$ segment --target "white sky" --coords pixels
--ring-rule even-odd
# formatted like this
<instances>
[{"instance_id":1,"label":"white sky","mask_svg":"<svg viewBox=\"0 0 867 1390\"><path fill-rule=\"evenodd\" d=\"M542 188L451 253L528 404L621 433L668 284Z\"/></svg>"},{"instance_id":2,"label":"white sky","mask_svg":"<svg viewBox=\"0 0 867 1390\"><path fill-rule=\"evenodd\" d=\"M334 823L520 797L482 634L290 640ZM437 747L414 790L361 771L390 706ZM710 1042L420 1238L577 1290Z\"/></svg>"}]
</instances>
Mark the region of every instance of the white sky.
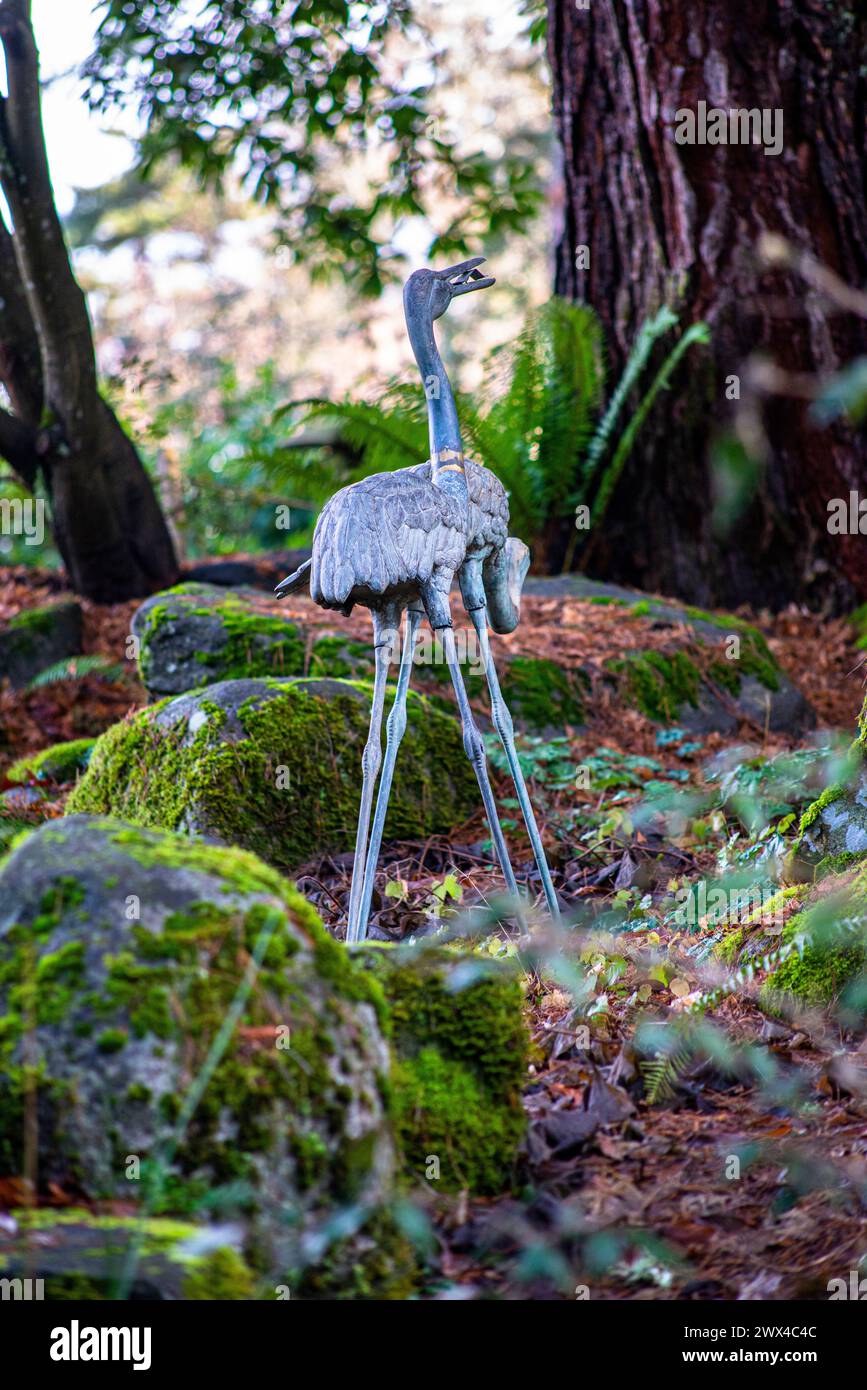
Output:
<instances>
[{"instance_id":1,"label":"white sky","mask_svg":"<svg viewBox=\"0 0 867 1390\"><path fill-rule=\"evenodd\" d=\"M43 95L43 119L55 191L60 211L65 214L72 205L74 187L96 186L120 174L131 161L131 145L121 135L110 133L105 118L90 113L81 97L81 85L74 74L51 84ZM77 67L90 52L94 33L93 0L32 0L33 23L40 54L43 79Z\"/></svg>"}]
</instances>

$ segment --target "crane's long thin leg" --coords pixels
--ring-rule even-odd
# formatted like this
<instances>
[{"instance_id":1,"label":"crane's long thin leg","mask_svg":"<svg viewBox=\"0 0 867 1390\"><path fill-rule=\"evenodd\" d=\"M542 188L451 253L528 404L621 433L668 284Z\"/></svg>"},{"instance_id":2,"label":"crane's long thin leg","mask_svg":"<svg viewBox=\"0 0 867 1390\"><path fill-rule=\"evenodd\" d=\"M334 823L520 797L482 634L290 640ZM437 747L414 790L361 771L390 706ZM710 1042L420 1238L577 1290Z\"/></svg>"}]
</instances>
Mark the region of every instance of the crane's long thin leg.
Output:
<instances>
[{"instance_id":1,"label":"crane's long thin leg","mask_svg":"<svg viewBox=\"0 0 867 1390\"><path fill-rule=\"evenodd\" d=\"M371 812L376 779L382 759L381 730L388 668L392 654L393 626L389 627L389 620L393 622L394 614L381 610L374 610L375 677L368 737L362 757L362 786L349 905L346 941L350 943L358 940L359 916Z\"/></svg>"},{"instance_id":2,"label":"crane's long thin leg","mask_svg":"<svg viewBox=\"0 0 867 1390\"><path fill-rule=\"evenodd\" d=\"M478 782L495 849L503 874L508 892L519 902L518 888L495 803L488 772L484 744L471 710L457 656L453 629L449 626L438 629L445 653L458 703L462 723L464 749L473 766Z\"/></svg>"},{"instance_id":3,"label":"crane's long thin leg","mask_svg":"<svg viewBox=\"0 0 867 1390\"><path fill-rule=\"evenodd\" d=\"M515 744L513 721L502 694L489 642L486 607L472 609L470 615L476 631L488 681L494 726L502 741L541 880L546 901L553 920L559 920L559 907L544 849Z\"/></svg>"},{"instance_id":4,"label":"crane's long thin leg","mask_svg":"<svg viewBox=\"0 0 867 1390\"><path fill-rule=\"evenodd\" d=\"M406 706L417 631L424 612L419 605L408 608L401 664L394 701L386 723L386 746L378 790L373 824L368 845L356 940L363 941L366 935L376 871L397 756L407 723Z\"/></svg>"}]
</instances>

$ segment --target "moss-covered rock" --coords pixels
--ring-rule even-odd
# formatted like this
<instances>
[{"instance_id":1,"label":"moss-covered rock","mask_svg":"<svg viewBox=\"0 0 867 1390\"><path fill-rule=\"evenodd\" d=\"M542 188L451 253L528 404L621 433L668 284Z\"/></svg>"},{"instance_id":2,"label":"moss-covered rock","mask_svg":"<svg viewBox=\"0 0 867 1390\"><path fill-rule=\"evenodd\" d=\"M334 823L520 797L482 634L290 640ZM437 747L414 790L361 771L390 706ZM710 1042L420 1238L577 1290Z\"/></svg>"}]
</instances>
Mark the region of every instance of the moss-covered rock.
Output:
<instances>
[{"instance_id":1,"label":"moss-covered rock","mask_svg":"<svg viewBox=\"0 0 867 1390\"><path fill-rule=\"evenodd\" d=\"M815 726L815 713L779 666L759 628L731 614L712 612L571 574L552 579L532 578L525 583L526 596L573 598L592 605L606 615L603 623L590 624L589 659L602 667L624 702L657 722L675 725L696 733L734 733L743 718L775 731L798 733ZM609 638L623 627L627 620L631 638L614 653ZM593 633L603 636L605 651L596 655L593 650ZM655 640L636 645L634 635L645 629Z\"/></svg>"},{"instance_id":2,"label":"moss-covered rock","mask_svg":"<svg viewBox=\"0 0 867 1390\"><path fill-rule=\"evenodd\" d=\"M151 1212L193 1216L203 1208L234 1211L246 1224L245 1254L261 1274L276 1281L304 1266L306 1240L343 1206L378 1207L388 1198L395 1157L387 1113L389 1054L379 1025L387 1023L382 990L325 931L313 910L288 883L254 856L102 819L74 817L44 825L15 849L0 873L0 1179L22 1173L28 1113L37 1114L39 1184L55 1183L93 1199L149 1201Z\"/></svg>"},{"instance_id":3,"label":"moss-covered rock","mask_svg":"<svg viewBox=\"0 0 867 1390\"><path fill-rule=\"evenodd\" d=\"M867 959L862 945L834 948L809 944L809 939L802 951L790 954L765 981L760 997L763 1003L773 1010L777 1007L780 996L792 996L798 1003L811 1007L823 1007L840 1001L848 985L862 974ZM809 918L794 918L784 931L783 942L791 941L797 932L810 932Z\"/></svg>"},{"instance_id":4,"label":"moss-covered rock","mask_svg":"<svg viewBox=\"0 0 867 1390\"><path fill-rule=\"evenodd\" d=\"M741 719L749 719L773 730L801 731L816 722L805 700L777 666L762 635L753 627L731 616L716 617L700 610L683 609L682 629L690 634L689 645L682 649L634 651L606 663L629 703L656 722L674 724L696 733L735 732ZM658 605L647 599L641 606L641 615L659 621ZM738 654L729 658L728 650Z\"/></svg>"},{"instance_id":5,"label":"moss-covered rock","mask_svg":"<svg viewBox=\"0 0 867 1390\"><path fill-rule=\"evenodd\" d=\"M14 688L22 688L44 669L65 658L80 654L82 647L82 610L77 602L71 600L23 611L0 627L0 680L6 677Z\"/></svg>"},{"instance_id":6,"label":"moss-covered rock","mask_svg":"<svg viewBox=\"0 0 867 1390\"><path fill-rule=\"evenodd\" d=\"M93 747L96 742L95 738L83 738L56 744L20 759L10 766L6 774L9 781L21 783L33 780L63 783L74 781L79 774L85 770Z\"/></svg>"},{"instance_id":7,"label":"moss-covered rock","mask_svg":"<svg viewBox=\"0 0 867 1390\"><path fill-rule=\"evenodd\" d=\"M502 664L501 685L504 698L518 726L537 733L561 732L566 725L577 728L583 725L585 720L584 694L589 683L584 673L567 671L549 659L517 656Z\"/></svg>"},{"instance_id":8,"label":"moss-covered rock","mask_svg":"<svg viewBox=\"0 0 867 1390\"><path fill-rule=\"evenodd\" d=\"M825 788L821 794L803 813L791 857L793 869L819 875L843 869L867 857L867 770L863 737L863 713L858 735L845 766L841 770L841 780Z\"/></svg>"},{"instance_id":9,"label":"moss-covered rock","mask_svg":"<svg viewBox=\"0 0 867 1390\"><path fill-rule=\"evenodd\" d=\"M4 1277L43 1280L46 1301L103 1301L116 1299L124 1283L131 1248L139 1249L128 1292L136 1300L241 1299L254 1297L255 1277L238 1249L226 1244L241 1228L212 1228L172 1218L97 1215L81 1207L61 1209L42 1208L13 1210L10 1214L17 1230L0 1238L0 1268Z\"/></svg>"},{"instance_id":10,"label":"moss-covered rock","mask_svg":"<svg viewBox=\"0 0 867 1390\"><path fill-rule=\"evenodd\" d=\"M273 600L253 589L229 589L212 584L187 582L149 598L135 613L131 629L139 644L139 669L143 683L154 697L175 695L226 680L272 677L277 678L301 676L364 679L373 674L372 647L342 634L323 633L318 636L273 611Z\"/></svg>"},{"instance_id":11,"label":"moss-covered rock","mask_svg":"<svg viewBox=\"0 0 867 1390\"><path fill-rule=\"evenodd\" d=\"M232 591L210 584L184 583L148 599L135 613L131 629L139 644L139 667L142 681L150 692L158 696L178 694L224 680L263 676L290 676L304 674L305 638L297 626L262 608L262 594L245 590Z\"/></svg>"},{"instance_id":12,"label":"moss-covered rock","mask_svg":"<svg viewBox=\"0 0 867 1390\"><path fill-rule=\"evenodd\" d=\"M517 973L510 965L463 952L426 946L390 946L370 943L355 953L361 964L381 982L388 1003L395 1062L392 1078L393 1107L405 1170L412 1177L433 1180L447 1190L468 1189L479 1194L497 1194L513 1183L516 1155L526 1124L520 1095L526 1076L528 1040L522 1012L523 996Z\"/></svg>"},{"instance_id":13,"label":"moss-covered rock","mask_svg":"<svg viewBox=\"0 0 867 1390\"><path fill-rule=\"evenodd\" d=\"M851 1018L867 1016L867 869L862 867L831 874L819 883L785 886L758 911L726 935L713 951L716 958L737 971L756 964L769 969L761 989L760 1002L770 1012L779 1012L787 1000L806 1007L835 1007Z\"/></svg>"},{"instance_id":14,"label":"moss-covered rock","mask_svg":"<svg viewBox=\"0 0 867 1390\"><path fill-rule=\"evenodd\" d=\"M306 680L279 682L260 680L226 682L155 705L108 731L96 744L88 770L70 798L69 811L116 815L142 825L201 834L249 849L276 866L291 869L318 852L348 850L354 845L361 781L361 754L368 732L370 686L345 682ZM395 776L385 835L396 837L446 832L465 819L477 805L476 781L463 751L458 721L433 709L425 699L412 693L408 702L408 725Z\"/></svg>"}]
</instances>

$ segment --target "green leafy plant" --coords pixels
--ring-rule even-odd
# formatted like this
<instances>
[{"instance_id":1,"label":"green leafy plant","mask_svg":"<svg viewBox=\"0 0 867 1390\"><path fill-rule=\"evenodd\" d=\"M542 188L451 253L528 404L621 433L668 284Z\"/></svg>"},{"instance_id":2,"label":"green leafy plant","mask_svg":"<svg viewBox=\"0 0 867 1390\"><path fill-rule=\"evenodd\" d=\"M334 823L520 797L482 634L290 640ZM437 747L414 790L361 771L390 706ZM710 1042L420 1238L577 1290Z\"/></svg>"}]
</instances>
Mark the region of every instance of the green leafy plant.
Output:
<instances>
[{"instance_id":1,"label":"green leafy plant","mask_svg":"<svg viewBox=\"0 0 867 1390\"><path fill-rule=\"evenodd\" d=\"M641 1061L640 1068L645 1090L645 1097L649 1105L655 1105L673 1099L679 1081L686 1071L693 1059L693 1048L686 1043L682 1043L667 1053L659 1053L655 1058Z\"/></svg>"},{"instance_id":2,"label":"green leafy plant","mask_svg":"<svg viewBox=\"0 0 867 1390\"><path fill-rule=\"evenodd\" d=\"M79 680L91 675L96 675L111 681L119 680L130 674L130 668L121 663L115 663L103 655L95 654L62 659L43 669L27 685L26 690L30 691L67 680Z\"/></svg>"},{"instance_id":3,"label":"green leafy plant","mask_svg":"<svg viewBox=\"0 0 867 1390\"><path fill-rule=\"evenodd\" d=\"M203 186L219 189L235 177L255 200L273 209L279 237L321 277L338 272L376 296L401 263L392 246L394 230L404 219L442 213L444 184L456 202L430 253L456 260L490 237L524 234L543 200L543 185L537 166L513 151L493 156L478 147L467 152L436 123L436 87L402 80L412 63L395 59L395 45L427 62L427 36L411 0L384 0L376 5L343 0L306 0L302 6L281 0L225 0L221 4L179 5L176 0L148 0L147 4L102 0L94 50L83 69L90 106L111 114L123 107L136 109L138 167L145 177L163 163L178 163L192 171ZM377 177L370 177L360 156L366 148L378 151ZM347 183L347 163L357 156L358 177Z\"/></svg>"},{"instance_id":4,"label":"green leafy plant","mask_svg":"<svg viewBox=\"0 0 867 1390\"><path fill-rule=\"evenodd\" d=\"M644 325L619 383L603 412L605 369L601 323L591 308L554 298L533 312L516 340L491 352L485 361L481 389L472 397L460 395L457 402L468 451L497 474L509 493L512 527L527 542L539 542L550 523L570 516L578 505L587 504L594 524L603 517L640 430L659 393L669 385L677 365L692 344L708 342L708 329L699 323L683 333L621 429L621 418L658 342L677 326L677 318L666 308ZM309 399L296 404L306 408L303 426L324 420L338 426L342 438L359 450L363 473L387 471L416 464L428 456L428 439L425 402L417 386L393 382L377 401Z\"/></svg>"}]
</instances>

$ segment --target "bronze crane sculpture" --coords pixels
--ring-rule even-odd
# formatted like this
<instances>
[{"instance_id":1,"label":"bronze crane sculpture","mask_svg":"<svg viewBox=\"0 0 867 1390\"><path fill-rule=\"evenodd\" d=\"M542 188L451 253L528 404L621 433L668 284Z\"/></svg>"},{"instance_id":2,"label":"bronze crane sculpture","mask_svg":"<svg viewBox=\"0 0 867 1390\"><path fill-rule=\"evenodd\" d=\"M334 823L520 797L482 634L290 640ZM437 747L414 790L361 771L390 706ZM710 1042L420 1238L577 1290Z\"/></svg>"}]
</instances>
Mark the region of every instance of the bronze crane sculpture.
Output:
<instances>
[{"instance_id":1,"label":"bronze crane sculpture","mask_svg":"<svg viewBox=\"0 0 867 1390\"><path fill-rule=\"evenodd\" d=\"M428 402L431 456L427 463L365 478L337 492L323 508L314 534L312 559L276 587L280 597L309 583L316 603L349 614L356 603L370 608L374 626L375 674L369 735L362 758L362 790L348 916L347 943L364 940L396 757L406 726L406 701L418 625L425 614L442 644L459 707L464 748L475 770L496 853L510 894L519 893L490 785L483 741L470 708L457 655L448 596L456 575L479 642L491 697L493 721L506 753L550 912L556 917L559 906L514 741L512 720L501 693L488 637L488 620L496 633L511 633L519 622L521 589L530 560L526 545L508 535L508 503L504 487L490 470L465 458L453 392L435 341L433 325L455 297L496 283L480 273L481 256L443 271L420 270L411 276L404 289L406 323ZM392 641L405 609L407 618L396 696L386 724L386 751L382 759L381 727ZM372 829L370 825L374 788L382 767Z\"/></svg>"}]
</instances>

